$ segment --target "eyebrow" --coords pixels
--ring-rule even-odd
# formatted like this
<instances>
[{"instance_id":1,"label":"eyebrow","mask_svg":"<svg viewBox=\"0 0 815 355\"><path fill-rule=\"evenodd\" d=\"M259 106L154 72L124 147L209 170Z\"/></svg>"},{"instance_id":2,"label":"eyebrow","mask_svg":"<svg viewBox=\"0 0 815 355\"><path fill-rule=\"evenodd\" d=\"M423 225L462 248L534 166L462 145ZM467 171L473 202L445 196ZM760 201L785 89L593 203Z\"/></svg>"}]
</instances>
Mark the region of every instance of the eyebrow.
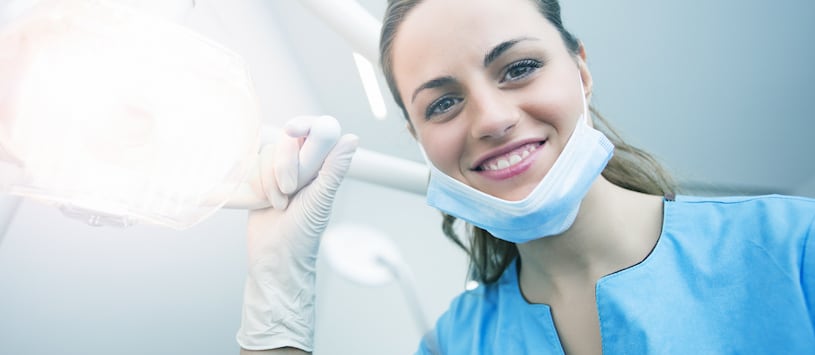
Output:
<instances>
[{"instance_id":1,"label":"eyebrow","mask_svg":"<svg viewBox=\"0 0 815 355\"><path fill-rule=\"evenodd\" d=\"M537 38L529 37L520 37L505 41L492 48L485 56L483 62L483 66L487 67L504 53L516 44L522 41L529 40L537 40ZM419 86L412 94L411 102L413 102L420 91L427 89L438 88L455 82L455 79L451 76L445 76L437 78L428 81Z\"/></svg>"},{"instance_id":2,"label":"eyebrow","mask_svg":"<svg viewBox=\"0 0 815 355\"><path fill-rule=\"evenodd\" d=\"M451 76L446 76L442 77L436 78L426 82L419 86L414 92L412 96L411 101L412 102L414 101L419 92L425 89L429 89L441 87L455 82L455 79Z\"/></svg>"},{"instance_id":3,"label":"eyebrow","mask_svg":"<svg viewBox=\"0 0 815 355\"><path fill-rule=\"evenodd\" d=\"M521 37L509 40L508 40L501 43L494 47L489 53L485 55L483 62L483 67L488 67L490 64L513 46L518 43L525 40L537 40L537 38L527 37Z\"/></svg>"}]
</instances>

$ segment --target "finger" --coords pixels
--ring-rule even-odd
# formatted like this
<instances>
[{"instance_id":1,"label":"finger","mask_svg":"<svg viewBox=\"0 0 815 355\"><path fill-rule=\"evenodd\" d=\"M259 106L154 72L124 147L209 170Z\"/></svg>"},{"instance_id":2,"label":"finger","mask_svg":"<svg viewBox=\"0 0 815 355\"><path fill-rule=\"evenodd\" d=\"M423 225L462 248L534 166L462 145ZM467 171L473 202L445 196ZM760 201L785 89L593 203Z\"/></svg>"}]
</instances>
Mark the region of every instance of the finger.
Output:
<instances>
[{"instance_id":1,"label":"finger","mask_svg":"<svg viewBox=\"0 0 815 355\"><path fill-rule=\"evenodd\" d=\"M328 155L320 172L320 179L326 178L332 180L328 182L338 186L350 167L354 155L358 147L359 137L353 134L345 134L340 139Z\"/></svg>"},{"instance_id":2,"label":"finger","mask_svg":"<svg viewBox=\"0 0 815 355\"><path fill-rule=\"evenodd\" d=\"M311 182L316 176L326 158L339 139L341 130L339 123L333 117L327 116L312 117L299 118L291 121L284 126L284 130L290 135L294 137L306 137L299 152L299 164L297 189Z\"/></svg>"},{"instance_id":3,"label":"finger","mask_svg":"<svg viewBox=\"0 0 815 355\"><path fill-rule=\"evenodd\" d=\"M261 150L258 158L260 167L259 170L261 185L261 187L269 203L276 209L285 209L288 203L288 196L281 191L275 171L276 171L276 145L265 145Z\"/></svg>"},{"instance_id":4,"label":"finger","mask_svg":"<svg viewBox=\"0 0 815 355\"><path fill-rule=\"evenodd\" d=\"M301 191L305 204L301 205L308 210L309 220L315 222L311 225L324 225L328 220L335 195L346 173L349 168L354 154L358 145L358 138L354 135L349 134L343 136L327 157L325 163L313 183Z\"/></svg>"},{"instance_id":5,"label":"finger","mask_svg":"<svg viewBox=\"0 0 815 355\"><path fill-rule=\"evenodd\" d=\"M275 145L275 150L273 159L274 169L274 175L276 179L278 187L283 194L290 194L295 192L297 187L299 164L299 143L297 138L293 138L285 134L281 134Z\"/></svg>"},{"instance_id":6,"label":"finger","mask_svg":"<svg viewBox=\"0 0 815 355\"><path fill-rule=\"evenodd\" d=\"M330 117L328 116L297 116L287 121L282 128L282 131L290 136L295 137L306 137L309 133L314 123L320 120L324 117Z\"/></svg>"}]
</instances>

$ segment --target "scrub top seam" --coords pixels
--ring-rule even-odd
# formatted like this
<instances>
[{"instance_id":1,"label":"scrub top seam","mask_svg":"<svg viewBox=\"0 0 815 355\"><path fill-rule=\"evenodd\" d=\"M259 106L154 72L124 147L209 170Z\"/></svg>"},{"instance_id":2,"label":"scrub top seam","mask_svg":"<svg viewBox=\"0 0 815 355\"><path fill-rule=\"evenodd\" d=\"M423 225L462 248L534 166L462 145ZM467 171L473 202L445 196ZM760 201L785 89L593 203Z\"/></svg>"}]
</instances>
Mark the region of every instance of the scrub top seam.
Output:
<instances>
[{"instance_id":1,"label":"scrub top seam","mask_svg":"<svg viewBox=\"0 0 815 355\"><path fill-rule=\"evenodd\" d=\"M775 194L769 194L767 195L741 196L728 197L726 200L718 199L715 197L701 197L686 195L676 195L676 201L679 202L693 204L736 204L761 200L770 200L768 199L779 200L810 201L813 199L807 197Z\"/></svg>"},{"instance_id":2,"label":"scrub top seam","mask_svg":"<svg viewBox=\"0 0 815 355\"><path fill-rule=\"evenodd\" d=\"M810 246L811 246L810 241L812 238L813 231L815 231L815 218L814 216L809 225L806 236L803 239L803 244L801 248L802 251L801 262L802 277L803 277L803 273L805 261L806 256Z\"/></svg>"},{"instance_id":3,"label":"scrub top seam","mask_svg":"<svg viewBox=\"0 0 815 355\"><path fill-rule=\"evenodd\" d=\"M597 298L597 291L606 282L633 272L646 267L652 263L652 259L656 259L656 254L662 249L663 241L669 233L667 232L671 229L669 225L673 220L674 210L672 203L677 203L680 201L675 201L663 200L663 220L662 229L656 243L648 255L641 261L633 265L604 276L598 280L595 288L596 296Z\"/></svg>"},{"instance_id":4,"label":"scrub top seam","mask_svg":"<svg viewBox=\"0 0 815 355\"><path fill-rule=\"evenodd\" d=\"M597 308L598 320L600 327L601 347L604 354L606 351L606 346L607 342L605 338L608 326L603 321L604 317L601 302L600 292L606 282L625 275L640 269L645 268L651 263L651 260L656 258L658 251L670 229L670 224L673 220L672 218L675 212L673 203L684 203L684 201L663 199L663 219L662 228L658 239L652 250L643 260L636 264L600 278L596 284L595 289L595 305Z\"/></svg>"},{"instance_id":5,"label":"scrub top seam","mask_svg":"<svg viewBox=\"0 0 815 355\"><path fill-rule=\"evenodd\" d=\"M498 290L502 293L507 292L512 299L512 303L520 303L520 309L539 310L546 314L551 329L547 329L545 336L552 342L554 348L558 350L560 354L565 354L565 350L560 338L554 319L551 306L545 303L531 303L526 299L521 290L518 264L521 258L517 257L513 260L512 265L505 272L510 272L510 275L506 282L505 286L510 287L510 290Z\"/></svg>"},{"instance_id":6,"label":"scrub top seam","mask_svg":"<svg viewBox=\"0 0 815 355\"><path fill-rule=\"evenodd\" d=\"M809 299L815 296L815 295L807 294L807 288L804 287L805 278L805 274L809 271L815 271L815 270L808 270L806 267L808 262L815 265L815 260L810 260L806 258L810 253L815 254L815 251L810 250L813 246L811 242L813 231L815 231L815 218L814 216L808 228L806 236L803 239L803 244L801 248L802 252L800 260L800 280L799 280L802 290L804 293L805 299ZM815 310L810 309L810 314L815 313Z\"/></svg>"}]
</instances>

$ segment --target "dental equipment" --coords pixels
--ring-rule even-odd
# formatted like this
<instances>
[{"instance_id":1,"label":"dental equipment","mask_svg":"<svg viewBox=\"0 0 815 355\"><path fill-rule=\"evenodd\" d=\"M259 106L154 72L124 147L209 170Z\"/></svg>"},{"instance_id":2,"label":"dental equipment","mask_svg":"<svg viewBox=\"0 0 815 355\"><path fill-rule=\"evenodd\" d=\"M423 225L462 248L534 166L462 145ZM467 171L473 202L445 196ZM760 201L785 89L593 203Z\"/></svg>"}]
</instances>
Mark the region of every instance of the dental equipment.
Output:
<instances>
[{"instance_id":1,"label":"dental equipment","mask_svg":"<svg viewBox=\"0 0 815 355\"><path fill-rule=\"evenodd\" d=\"M248 208L237 198L230 200L247 171L248 161L261 142L271 142L268 133L257 138L257 131L271 132L277 128L259 125L256 99L241 59L230 51L174 24L188 16L194 1L79 0L30 2L14 0L15 8L3 13L3 20L23 20L6 24L0 36L8 50L0 51L0 170L0 190L15 196L28 196L58 204L65 215L82 219L93 225L130 225L141 221L183 229L201 221L220 207ZM420 195L424 194L429 170L422 164L359 148L347 177ZM318 15L342 31L368 59L375 60L379 23L354 1L307 1ZM6 228L20 200L11 196L1 211L0 229ZM176 118L180 115L196 118L195 125L189 125ZM213 118L207 130L200 127L206 116ZM142 58L138 65L127 65L127 58ZM140 16L142 10L159 16ZM205 98L217 93L219 100ZM234 120L216 120L218 115ZM162 172L176 176L161 178ZM116 161L130 160L131 166ZM37 105L45 101L54 105ZM188 127L199 127L192 133ZM50 116L54 121L41 120Z\"/></svg>"},{"instance_id":2,"label":"dental equipment","mask_svg":"<svg viewBox=\"0 0 815 355\"><path fill-rule=\"evenodd\" d=\"M351 0L301 0L300 3L307 7L311 12L322 20L348 41L355 50L372 63L378 63L379 54L379 35L381 23L361 6L357 1Z\"/></svg>"},{"instance_id":3,"label":"dental equipment","mask_svg":"<svg viewBox=\"0 0 815 355\"><path fill-rule=\"evenodd\" d=\"M407 264L403 260L395 244L378 230L363 225L353 224L342 224L328 229L324 235L321 244L321 251L331 267L337 271L339 275L355 283L366 286L381 286L393 281L397 282L404 296L420 334L426 334L430 329L425 313L419 299L412 272Z\"/></svg>"},{"instance_id":4,"label":"dental equipment","mask_svg":"<svg viewBox=\"0 0 815 355\"><path fill-rule=\"evenodd\" d=\"M9 226L11 221L16 213L18 206L20 202L20 198L15 196L0 196L0 245L2 245L3 238Z\"/></svg>"},{"instance_id":5,"label":"dental equipment","mask_svg":"<svg viewBox=\"0 0 815 355\"><path fill-rule=\"evenodd\" d=\"M426 192L427 180L429 176L429 171L426 165L410 160L395 157L362 148L358 148L347 175L348 178L423 196ZM261 140L262 144L273 143L280 129L272 125L264 124L261 131Z\"/></svg>"},{"instance_id":6,"label":"dental equipment","mask_svg":"<svg viewBox=\"0 0 815 355\"><path fill-rule=\"evenodd\" d=\"M142 222L184 229L201 221L222 207L246 176L256 155L259 143L260 115L259 106L248 71L241 57L222 46L182 26L150 13L109 0L43 0L5 26L0 33L0 159L0 188L13 195L33 198L57 205L66 215L83 219L90 224L125 226Z\"/></svg>"}]
</instances>

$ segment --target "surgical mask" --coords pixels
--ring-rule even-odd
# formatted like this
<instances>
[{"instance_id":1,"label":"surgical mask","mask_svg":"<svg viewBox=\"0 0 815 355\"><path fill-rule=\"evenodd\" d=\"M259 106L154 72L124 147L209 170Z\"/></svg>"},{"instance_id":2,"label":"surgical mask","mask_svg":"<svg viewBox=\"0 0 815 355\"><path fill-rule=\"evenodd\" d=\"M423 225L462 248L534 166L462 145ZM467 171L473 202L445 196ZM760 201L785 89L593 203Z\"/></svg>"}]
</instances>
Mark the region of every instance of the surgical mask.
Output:
<instances>
[{"instance_id":1,"label":"surgical mask","mask_svg":"<svg viewBox=\"0 0 815 355\"><path fill-rule=\"evenodd\" d=\"M518 201L509 201L494 197L473 188L447 175L434 166L424 151L422 151L430 171L430 179L427 192L427 204L489 232L495 237L514 243L523 243L533 240L562 233L571 227L576 217L582 200L595 180L601 173L612 156L614 147L605 135L588 125L588 112L581 80L580 85L583 101L583 112L578 119L573 132L563 150L549 171L528 196Z\"/></svg>"}]
</instances>

